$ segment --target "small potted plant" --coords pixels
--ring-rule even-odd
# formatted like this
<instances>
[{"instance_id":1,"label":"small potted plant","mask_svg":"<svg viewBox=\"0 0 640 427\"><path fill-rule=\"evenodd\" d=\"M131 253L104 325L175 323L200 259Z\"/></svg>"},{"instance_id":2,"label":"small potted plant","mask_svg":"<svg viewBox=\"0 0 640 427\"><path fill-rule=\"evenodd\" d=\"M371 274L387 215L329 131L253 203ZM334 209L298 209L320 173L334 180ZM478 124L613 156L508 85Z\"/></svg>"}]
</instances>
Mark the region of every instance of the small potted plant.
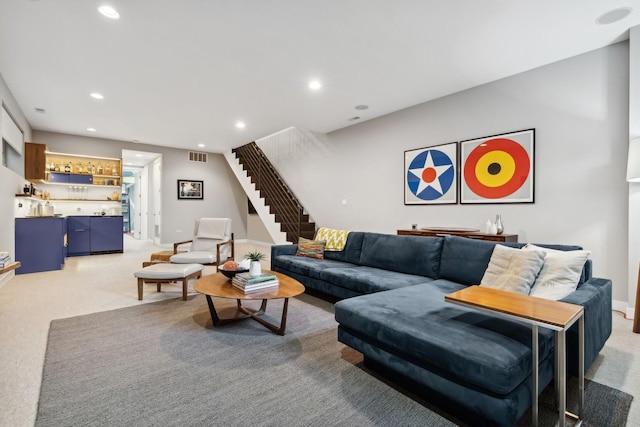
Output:
<instances>
[{"instance_id":1,"label":"small potted plant","mask_svg":"<svg viewBox=\"0 0 640 427\"><path fill-rule=\"evenodd\" d=\"M250 259L250 276L254 277L262 275L261 264L261 260L266 259L266 255L258 251L251 251L245 255L245 259Z\"/></svg>"}]
</instances>

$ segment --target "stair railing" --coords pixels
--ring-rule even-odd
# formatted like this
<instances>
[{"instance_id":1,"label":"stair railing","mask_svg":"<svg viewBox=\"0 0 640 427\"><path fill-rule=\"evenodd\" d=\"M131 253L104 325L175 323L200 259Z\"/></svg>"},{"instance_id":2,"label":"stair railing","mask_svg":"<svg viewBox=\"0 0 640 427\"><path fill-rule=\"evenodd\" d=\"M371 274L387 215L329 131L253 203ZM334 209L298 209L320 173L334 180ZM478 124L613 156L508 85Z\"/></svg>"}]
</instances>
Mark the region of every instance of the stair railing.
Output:
<instances>
[{"instance_id":1,"label":"stair railing","mask_svg":"<svg viewBox=\"0 0 640 427\"><path fill-rule=\"evenodd\" d=\"M246 171L270 209L270 213L274 214L277 222L281 223L281 230L286 233L288 241L297 243L302 233L302 224L305 220L304 208L298 200L261 149L254 141L245 145L232 150Z\"/></svg>"}]
</instances>

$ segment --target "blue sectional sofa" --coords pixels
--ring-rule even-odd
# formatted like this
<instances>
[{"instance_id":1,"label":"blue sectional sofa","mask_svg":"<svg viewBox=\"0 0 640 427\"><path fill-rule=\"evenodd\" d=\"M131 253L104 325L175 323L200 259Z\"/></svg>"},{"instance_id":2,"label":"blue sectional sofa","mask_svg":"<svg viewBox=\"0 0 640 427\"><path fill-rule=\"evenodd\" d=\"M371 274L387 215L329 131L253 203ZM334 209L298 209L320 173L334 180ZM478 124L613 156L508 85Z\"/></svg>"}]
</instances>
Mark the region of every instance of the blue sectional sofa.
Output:
<instances>
[{"instance_id":1,"label":"blue sectional sofa","mask_svg":"<svg viewBox=\"0 0 640 427\"><path fill-rule=\"evenodd\" d=\"M339 341L363 353L366 362L408 379L496 425L509 426L515 425L529 408L531 400L531 327L525 324L504 319L445 302L444 295L481 282L496 243L453 236L439 237L401 236L361 232L350 232L343 251L324 253L324 260L295 256L297 245L276 245L271 248L271 269L296 278L308 288L342 299L335 304ZM583 305L585 309L585 370L592 363L610 335L612 324L611 298L612 284L610 280L592 277L592 261L586 260L577 290L560 301ZM539 392L553 380L554 364L554 332L539 327ZM567 333L568 352L567 361L569 374L577 374L577 323ZM561 250L576 250L582 248L566 245L538 245ZM519 248L521 243L504 243L504 245Z\"/></svg>"}]
</instances>

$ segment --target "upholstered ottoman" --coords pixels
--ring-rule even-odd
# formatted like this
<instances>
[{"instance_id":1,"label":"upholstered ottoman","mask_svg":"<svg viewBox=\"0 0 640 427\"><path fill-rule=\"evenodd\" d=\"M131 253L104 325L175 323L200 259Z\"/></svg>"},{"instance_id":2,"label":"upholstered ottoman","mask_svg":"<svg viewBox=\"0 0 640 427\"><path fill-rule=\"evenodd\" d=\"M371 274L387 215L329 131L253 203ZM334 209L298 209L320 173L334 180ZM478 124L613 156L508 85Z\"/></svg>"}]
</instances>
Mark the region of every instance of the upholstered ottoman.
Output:
<instances>
[{"instance_id":1,"label":"upholstered ottoman","mask_svg":"<svg viewBox=\"0 0 640 427\"><path fill-rule=\"evenodd\" d=\"M157 292L161 292L161 284L177 281L182 281L183 287L183 300L187 299L188 280L200 278L202 274L203 265L199 264L176 264L160 262L156 263L151 263L145 262L142 269L135 272L134 275L137 279L138 293L138 300L143 300L143 283L157 283Z\"/></svg>"}]
</instances>

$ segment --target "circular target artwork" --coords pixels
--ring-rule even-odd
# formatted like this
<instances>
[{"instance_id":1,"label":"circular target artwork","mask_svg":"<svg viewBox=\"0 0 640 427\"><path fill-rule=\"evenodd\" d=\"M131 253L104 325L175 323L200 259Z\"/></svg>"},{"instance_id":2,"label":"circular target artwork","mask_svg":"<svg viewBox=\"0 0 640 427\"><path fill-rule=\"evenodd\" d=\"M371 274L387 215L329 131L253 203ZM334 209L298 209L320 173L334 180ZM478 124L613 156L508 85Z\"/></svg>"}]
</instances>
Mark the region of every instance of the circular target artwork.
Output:
<instances>
[{"instance_id":1,"label":"circular target artwork","mask_svg":"<svg viewBox=\"0 0 640 427\"><path fill-rule=\"evenodd\" d=\"M461 142L462 172L461 195L461 203L494 203L533 202L533 167L534 129L524 131Z\"/></svg>"},{"instance_id":2,"label":"circular target artwork","mask_svg":"<svg viewBox=\"0 0 640 427\"><path fill-rule=\"evenodd\" d=\"M456 184L457 164L457 143L408 151L405 152L405 204L434 204L457 203L457 188Z\"/></svg>"}]
</instances>

